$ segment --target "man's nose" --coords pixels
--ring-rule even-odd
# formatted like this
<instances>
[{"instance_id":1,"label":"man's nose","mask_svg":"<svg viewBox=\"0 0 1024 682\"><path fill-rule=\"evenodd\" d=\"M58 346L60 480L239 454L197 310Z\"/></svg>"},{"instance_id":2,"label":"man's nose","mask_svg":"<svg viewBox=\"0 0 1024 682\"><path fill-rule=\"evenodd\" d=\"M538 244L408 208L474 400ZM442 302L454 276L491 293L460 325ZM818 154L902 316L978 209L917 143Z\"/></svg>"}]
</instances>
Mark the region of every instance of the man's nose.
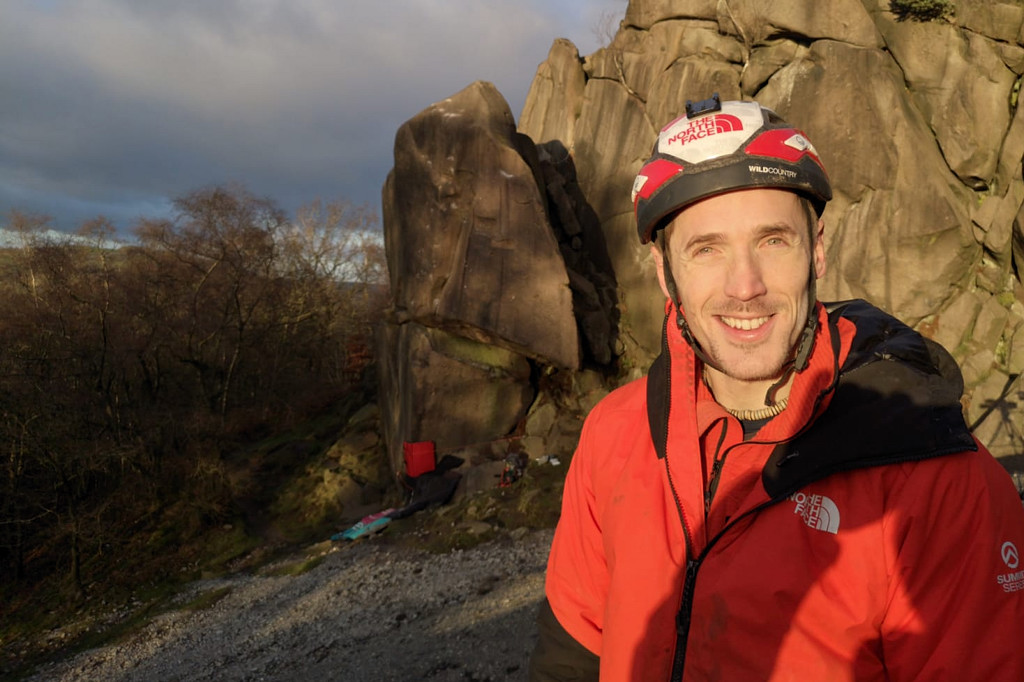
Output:
<instances>
[{"instance_id":1,"label":"man's nose","mask_svg":"<svg viewBox=\"0 0 1024 682\"><path fill-rule=\"evenodd\" d=\"M767 293L767 288L764 281L763 272L763 265L754 253L744 251L737 254L730 266L726 281L726 289L724 293L729 297L744 301L751 300Z\"/></svg>"}]
</instances>

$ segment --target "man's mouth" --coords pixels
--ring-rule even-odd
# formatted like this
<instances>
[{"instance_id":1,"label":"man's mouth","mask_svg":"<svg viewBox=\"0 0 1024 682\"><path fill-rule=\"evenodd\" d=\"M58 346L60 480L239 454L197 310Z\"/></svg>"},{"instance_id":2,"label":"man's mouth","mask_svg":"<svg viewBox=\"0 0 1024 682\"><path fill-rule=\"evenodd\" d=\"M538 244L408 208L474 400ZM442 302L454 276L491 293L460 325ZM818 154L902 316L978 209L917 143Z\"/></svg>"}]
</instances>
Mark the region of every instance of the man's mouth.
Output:
<instances>
[{"instance_id":1,"label":"man's mouth","mask_svg":"<svg viewBox=\"0 0 1024 682\"><path fill-rule=\"evenodd\" d=\"M754 318L737 318L720 316L721 321L728 326L735 329L746 331L754 330L759 328L770 320L770 316Z\"/></svg>"}]
</instances>

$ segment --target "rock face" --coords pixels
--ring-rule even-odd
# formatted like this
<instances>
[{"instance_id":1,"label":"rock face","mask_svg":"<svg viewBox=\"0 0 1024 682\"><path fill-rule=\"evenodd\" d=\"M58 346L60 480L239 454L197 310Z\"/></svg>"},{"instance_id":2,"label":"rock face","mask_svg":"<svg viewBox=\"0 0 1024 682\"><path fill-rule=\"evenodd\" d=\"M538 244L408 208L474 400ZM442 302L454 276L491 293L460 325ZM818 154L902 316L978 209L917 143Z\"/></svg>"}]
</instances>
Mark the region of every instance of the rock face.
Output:
<instances>
[{"instance_id":1,"label":"rock face","mask_svg":"<svg viewBox=\"0 0 1024 682\"><path fill-rule=\"evenodd\" d=\"M394 304L402 316L432 326L456 329L463 336L510 348L548 363L572 369L578 365L578 348L568 277L546 216L545 198L538 187L535 169L522 154L536 155L532 142L517 134L508 104L490 84L478 83L424 111L399 128L395 144L395 166L385 186L385 240Z\"/></svg>"},{"instance_id":2,"label":"rock face","mask_svg":"<svg viewBox=\"0 0 1024 682\"><path fill-rule=\"evenodd\" d=\"M1024 109L1016 105L1024 66L1024 6L1019 2L956 1L948 18L924 22L896 16L884 0L766 2L762 0L632 0L612 44L581 60L574 60L569 44L558 41L537 73L520 121L520 130L541 145L562 139L575 161L582 191L598 215L619 289L619 335L637 342L621 344L628 365L645 366L657 349L661 303L645 249L636 242L628 190L660 127L682 112L687 99L704 99L715 91L725 98L756 99L805 131L816 144L831 175L836 197L825 213L829 272L818 288L823 299L865 297L944 343L965 369L967 415L980 438L1015 467L1024 469L1024 387L1019 377L1024 365L1024 293L1019 282L1024 260L1024 184L1020 170L1024 151ZM554 77L574 86L552 94ZM568 130L561 114L577 114Z\"/></svg>"},{"instance_id":3,"label":"rock face","mask_svg":"<svg viewBox=\"0 0 1024 682\"><path fill-rule=\"evenodd\" d=\"M579 367L579 335L573 311L574 288L549 218L540 159L532 141L517 132L508 104L491 84L477 83L425 110L398 129L395 145L395 165L384 187L384 234L394 305L394 318L382 332L382 415L393 467L401 471L402 441L433 440L441 451L504 436L524 417L534 397L529 359L539 364L567 369Z\"/></svg>"},{"instance_id":4,"label":"rock face","mask_svg":"<svg viewBox=\"0 0 1024 682\"><path fill-rule=\"evenodd\" d=\"M945 16L896 15L886 0L632 0L611 44L582 59L570 41L558 39L537 71L515 134L497 93L480 83L423 113L398 131L395 169L385 190L385 223L398 321L405 319L518 352L537 370L554 365L572 373L579 359L620 383L640 374L657 352L664 305L647 249L638 244L629 190L661 127L684 110L686 100L720 94L723 99L757 99L809 134L829 170L835 195L825 214L829 271L818 287L822 299L866 298L943 343L961 363L967 384L964 407L977 435L1012 468L1024 468L1024 288L1020 285L1024 264L1024 107L1017 106L1024 65L1024 5L1018 1L955 0ZM517 258L502 249L541 251L544 243L547 279L531 295L507 286L494 273L495 258L515 274ZM552 335L541 339L519 313L503 310L512 297L528 296L528 309L552 313L541 326ZM527 233L503 226L529 221L537 231ZM531 415L546 401L539 389Z\"/></svg>"},{"instance_id":5,"label":"rock face","mask_svg":"<svg viewBox=\"0 0 1024 682\"><path fill-rule=\"evenodd\" d=\"M386 326L382 343L390 352L382 357L380 371L385 389L382 396L383 429L394 472L402 471L402 441L433 440L438 451L445 452L496 439L512 431L526 413L534 397L530 381L530 365L524 357L507 350L412 322Z\"/></svg>"}]
</instances>

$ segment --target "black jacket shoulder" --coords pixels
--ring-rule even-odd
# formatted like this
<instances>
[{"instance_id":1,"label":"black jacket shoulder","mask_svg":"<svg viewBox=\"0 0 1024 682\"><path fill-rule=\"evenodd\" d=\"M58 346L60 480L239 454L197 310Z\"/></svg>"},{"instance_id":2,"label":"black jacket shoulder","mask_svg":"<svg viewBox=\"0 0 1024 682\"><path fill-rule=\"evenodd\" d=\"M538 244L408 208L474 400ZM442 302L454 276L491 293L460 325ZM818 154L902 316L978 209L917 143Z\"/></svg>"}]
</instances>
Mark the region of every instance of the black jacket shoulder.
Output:
<instances>
[{"instance_id":1,"label":"black jacket shoulder","mask_svg":"<svg viewBox=\"0 0 1024 682\"><path fill-rule=\"evenodd\" d=\"M777 445L764 470L761 481L772 498L785 496L812 482L841 471L923 459L977 449L964 420L960 399L963 389L963 380L956 363L946 350L888 314L860 299L838 303L826 304L833 338L838 338L837 325L841 317L854 323L857 330L847 357L829 390L833 393L826 409L793 440Z\"/></svg>"}]
</instances>

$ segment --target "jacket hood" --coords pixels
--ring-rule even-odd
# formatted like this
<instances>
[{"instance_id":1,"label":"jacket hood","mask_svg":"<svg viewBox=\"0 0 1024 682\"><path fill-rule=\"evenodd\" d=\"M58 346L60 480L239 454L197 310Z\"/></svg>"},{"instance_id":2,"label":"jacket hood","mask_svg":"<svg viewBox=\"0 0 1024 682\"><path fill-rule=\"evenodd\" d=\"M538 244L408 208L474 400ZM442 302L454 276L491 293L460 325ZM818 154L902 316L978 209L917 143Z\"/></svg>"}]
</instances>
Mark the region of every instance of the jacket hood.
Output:
<instances>
[{"instance_id":1,"label":"jacket hood","mask_svg":"<svg viewBox=\"0 0 1024 682\"><path fill-rule=\"evenodd\" d=\"M795 438L776 446L763 471L762 482L771 497L785 496L811 482L840 471L924 459L978 448L965 422L960 401L964 384L957 363L942 346L924 337L895 318L861 300L826 305L831 328L841 317L853 322L857 330L847 356L839 372L829 406L813 424L823 428L807 428Z\"/></svg>"}]
</instances>

